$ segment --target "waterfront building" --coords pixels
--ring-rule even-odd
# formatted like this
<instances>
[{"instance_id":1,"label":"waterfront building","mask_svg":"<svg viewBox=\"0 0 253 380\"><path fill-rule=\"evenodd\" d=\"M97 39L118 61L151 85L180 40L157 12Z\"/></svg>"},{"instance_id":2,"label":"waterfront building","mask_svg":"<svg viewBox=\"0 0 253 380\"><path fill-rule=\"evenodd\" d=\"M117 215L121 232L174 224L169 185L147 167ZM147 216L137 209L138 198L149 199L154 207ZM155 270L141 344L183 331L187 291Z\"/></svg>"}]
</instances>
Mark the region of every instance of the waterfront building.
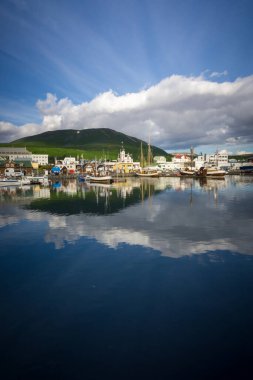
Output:
<instances>
[{"instance_id":1,"label":"waterfront building","mask_svg":"<svg viewBox=\"0 0 253 380\"><path fill-rule=\"evenodd\" d=\"M76 168L78 164L78 161L76 161L75 157L66 157L62 160L59 160L55 159L55 166L59 167L62 172L67 172L65 173L73 174L76 172Z\"/></svg>"},{"instance_id":2,"label":"waterfront building","mask_svg":"<svg viewBox=\"0 0 253 380\"><path fill-rule=\"evenodd\" d=\"M171 161L166 161L166 157L162 156L156 156L154 159L157 165L155 169L160 170L163 172L176 171L183 169L184 169L189 166L194 166L194 163L191 158L191 155L186 153L176 153L171 155L173 156Z\"/></svg>"},{"instance_id":3,"label":"waterfront building","mask_svg":"<svg viewBox=\"0 0 253 380\"><path fill-rule=\"evenodd\" d=\"M32 153L27 150L26 147L0 147L0 156L10 161L18 159L23 160L28 160L32 161Z\"/></svg>"},{"instance_id":4,"label":"waterfront building","mask_svg":"<svg viewBox=\"0 0 253 380\"><path fill-rule=\"evenodd\" d=\"M106 172L108 172L118 174L127 174L135 172L140 170L140 162L134 161L132 157L129 153L126 153L124 147L122 146L118 155L117 160L113 161L107 161L103 163Z\"/></svg>"},{"instance_id":5,"label":"waterfront building","mask_svg":"<svg viewBox=\"0 0 253 380\"><path fill-rule=\"evenodd\" d=\"M217 152L213 154L209 155L207 155L209 164L217 166L219 168L223 166L228 166L229 164L228 157L228 153L225 151L220 151L222 152Z\"/></svg>"},{"instance_id":6,"label":"waterfront building","mask_svg":"<svg viewBox=\"0 0 253 380\"><path fill-rule=\"evenodd\" d=\"M207 166L215 166L220 169L221 168L226 168L231 166L228 159L228 153L224 151L220 151L222 152L217 152L213 154L206 154L198 155L194 160L195 164L195 168L199 171L200 167Z\"/></svg>"},{"instance_id":7,"label":"waterfront building","mask_svg":"<svg viewBox=\"0 0 253 380\"><path fill-rule=\"evenodd\" d=\"M175 153L177 154L173 154L172 161L170 162L163 163L159 164L159 167L163 170L170 170L172 171L184 169L189 166L193 165L190 155L185 153Z\"/></svg>"},{"instance_id":8,"label":"waterfront building","mask_svg":"<svg viewBox=\"0 0 253 380\"><path fill-rule=\"evenodd\" d=\"M48 155L46 154L32 154L32 162L37 163L42 166L48 165Z\"/></svg>"},{"instance_id":9,"label":"waterfront building","mask_svg":"<svg viewBox=\"0 0 253 380\"><path fill-rule=\"evenodd\" d=\"M194 159L195 165L196 170L198 170L202 167L206 166L208 164L206 155L200 154L202 155L199 155Z\"/></svg>"},{"instance_id":10,"label":"waterfront building","mask_svg":"<svg viewBox=\"0 0 253 380\"><path fill-rule=\"evenodd\" d=\"M0 147L0 155L2 158L10 160L10 161L15 160L23 160L35 162L39 164L40 165L47 165L48 163L48 155L46 154L33 154L25 148L27 147Z\"/></svg>"},{"instance_id":11,"label":"waterfront building","mask_svg":"<svg viewBox=\"0 0 253 380\"><path fill-rule=\"evenodd\" d=\"M183 166L190 164L191 160L190 156L186 154L182 154L178 153L180 154L175 154L172 159L172 162L175 164L183 165Z\"/></svg>"},{"instance_id":12,"label":"waterfront building","mask_svg":"<svg viewBox=\"0 0 253 380\"><path fill-rule=\"evenodd\" d=\"M164 156L155 156L153 159L156 164L165 164L166 162L166 157Z\"/></svg>"},{"instance_id":13,"label":"waterfront building","mask_svg":"<svg viewBox=\"0 0 253 380\"><path fill-rule=\"evenodd\" d=\"M0 161L0 175L9 177L7 176L26 175L32 175L33 168L30 160L3 160L5 161Z\"/></svg>"}]
</instances>

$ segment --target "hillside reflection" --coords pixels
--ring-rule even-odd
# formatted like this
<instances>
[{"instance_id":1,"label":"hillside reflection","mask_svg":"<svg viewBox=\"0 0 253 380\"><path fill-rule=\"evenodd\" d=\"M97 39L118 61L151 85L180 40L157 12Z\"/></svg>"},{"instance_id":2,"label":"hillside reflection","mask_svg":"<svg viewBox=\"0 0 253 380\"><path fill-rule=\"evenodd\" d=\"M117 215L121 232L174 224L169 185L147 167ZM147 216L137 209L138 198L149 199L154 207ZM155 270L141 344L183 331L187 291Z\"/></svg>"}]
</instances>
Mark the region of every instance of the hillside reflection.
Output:
<instances>
[{"instance_id":1,"label":"hillside reflection","mask_svg":"<svg viewBox=\"0 0 253 380\"><path fill-rule=\"evenodd\" d=\"M253 209L252 200L253 178L234 178L230 177L225 180L209 180L205 182L196 181L192 179L166 178L144 180L130 179L126 182L112 185L96 185L92 186L75 182L56 183L49 188L42 189L34 187L19 189L1 189L0 208L1 218L0 227L16 224L24 220L40 223L47 223L48 227L44 237L46 243L54 243L56 249L62 248L65 244L72 243L84 237L94 239L98 242L116 248L123 243L131 245L139 245L159 251L163 255L177 258L183 256L219 250L226 250L239 253L252 254L250 237L253 225L252 221Z\"/></svg>"},{"instance_id":2,"label":"hillside reflection","mask_svg":"<svg viewBox=\"0 0 253 380\"><path fill-rule=\"evenodd\" d=\"M53 184L48 198L36 199L31 202L27 208L34 210L44 211L59 215L70 215L84 213L100 215L105 215L117 212L138 202L154 195L160 191L161 186L151 181L143 183L132 181L111 185L93 184L79 183L75 181Z\"/></svg>"}]
</instances>

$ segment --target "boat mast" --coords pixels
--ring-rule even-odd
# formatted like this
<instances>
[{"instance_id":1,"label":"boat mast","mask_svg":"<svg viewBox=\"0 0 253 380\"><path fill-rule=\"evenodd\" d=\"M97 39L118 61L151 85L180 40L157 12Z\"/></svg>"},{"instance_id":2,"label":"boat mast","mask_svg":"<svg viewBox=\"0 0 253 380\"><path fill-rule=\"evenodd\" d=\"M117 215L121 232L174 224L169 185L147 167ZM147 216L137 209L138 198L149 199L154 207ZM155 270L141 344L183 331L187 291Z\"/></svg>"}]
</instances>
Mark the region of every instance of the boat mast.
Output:
<instances>
[{"instance_id":1,"label":"boat mast","mask_svg":"<svg viewBox=\"0 0 253 380\"><path fill-rule=\"evenodd\" d=\"M97 177L97 161L95 156L95 177Z\"/></svg>"},{"instance_id":2,"label":"boat mast","mask_svg":"<svg viewBox=\"0 0 253 380\"><path fill-rule=\"evenodd\" d=\"M148 149L148 155L147 159L148 163L148 166L150 166L150 137L149 135Z\"/></svg>"},{"instance_id":3,"label":"boat mast","mask_svg":"<svg viewBox=\"0 0 253 380\"><path fill-rule=\"evenodd\" d=\"M144 163L144 158L143 154L142 141L141 144L141 155L140 160L141 166L143 169Z\"/></svg>"},{"instance_id":4,"label":"boat mast","mask_svg":"<svg viewBox=\"0 0 253 380\"><path fill-rule=\"evenodd\" d=\"M191 168L192 170L193 163L194 149L193 147L190 148L191 156Z\"/></svg>"},{"instance_id":5,"label":"boat mast","mask_svg":"<svg viewBox=\"0 0 253 380\"><path fill-rule=\"evenodd\" d=\"M148 166L152 165L151 164L152 159L152 155L150 141L150 136L149 136L148 151Z\"/></svg>"}]
</instances>

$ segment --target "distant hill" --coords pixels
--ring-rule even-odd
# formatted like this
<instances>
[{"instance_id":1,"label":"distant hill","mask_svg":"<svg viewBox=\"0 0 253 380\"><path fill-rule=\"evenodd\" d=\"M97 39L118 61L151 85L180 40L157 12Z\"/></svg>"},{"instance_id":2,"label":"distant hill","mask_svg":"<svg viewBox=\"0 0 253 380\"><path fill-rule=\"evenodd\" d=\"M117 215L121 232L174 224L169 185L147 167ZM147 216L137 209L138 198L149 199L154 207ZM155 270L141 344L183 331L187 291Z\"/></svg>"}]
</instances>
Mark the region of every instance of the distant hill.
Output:
<instances>
[{"instance_id":1,"label":"distant hill","mask_svg":"<svg viewBox=\"0 0 253 380\"><path fill-rule=\"evenodd\" d=\"M65 156L69 151L72 155L74 151L76 155L83 154L84 158L104 157L112 159L112 158L116 159L123 142L126 152L132 154L134 159L138 161L140 154L140 147L142 142L144 154L147 152L147 143L139 139L111 129L104 128L100 128L96 129L72 130L74 129L64 130L50 131L16 140L4 145L19 146L26 146L26 148L34 153L42 153L49 154L49 156ZM153 156L169 156L165 151L155 146L151 146Z\"/></svg>"}]
</instances>

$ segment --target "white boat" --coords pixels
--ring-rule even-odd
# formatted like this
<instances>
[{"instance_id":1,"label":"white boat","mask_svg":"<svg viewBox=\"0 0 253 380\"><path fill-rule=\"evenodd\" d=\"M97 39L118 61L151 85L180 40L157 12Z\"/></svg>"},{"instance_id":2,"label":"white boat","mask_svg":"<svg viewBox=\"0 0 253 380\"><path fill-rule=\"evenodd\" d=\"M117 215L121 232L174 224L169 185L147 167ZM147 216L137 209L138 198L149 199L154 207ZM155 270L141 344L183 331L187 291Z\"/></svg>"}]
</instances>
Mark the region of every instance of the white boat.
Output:
<instances>
[{"instance_id":1,"label":"white boat","mask_svg":"<svg viewBox=\"0 0 253 380\"><path fill-rule=\"evenodd\" d=\"M91 183L104 183L109 184L113 183L113 179L112 177L108 175L109 176L86 176L86 177L85 181Z\"/></svg>"},{"instance_id":2,"label":"white boat","mask_svg":"<svg viewBox=\"0 0 253 380\"><path fill-rule=\"evenodd\" d=\"M199 178L224 178L226 174L226 171L219 169L216 167L202 167L195 173L194 177Z\"/></svg>"},{"instance_id":3,"label":"white boat","mask_svg":"<svg viewBox=\"0 0 253 380\"><path fill-rule=\"evenodd\" d=\"M180 174L183 176L198 177L221 177L221 178L225 176L226 175L226 171L219 169L216 167L202 167L198 170L195 170L188 168L184 170L180 170Z\"/></svg>"},{"instance_id":4,"label":"white boat","mask_svg":"<svg viewBox=\"0 0 253 380\"><path fill-rule=\"evenodd\" d=\"M47 176L45 175L43 176L32 176L26 177L30 180L30 184L32 185L37 184L45 186L48 186L49 185L49 181Z\"/></svg>"},{"instance_id":5,"label":"white boat","mask_svg":"<svg viewBox=\"0 0 253 380\"><path fill-rule=\"evenodd\" d=\"M31 183L29 178L25 176L26 177L23 177L20 179L22 187L24 185L30 185Z\"/></svg>"},{"instance_id":6,"label":"white boat","mask_svg":"<svg viewBox=\"0 0 253 380\"><path fill-rule=\"evenodd\" d=\"M0 186L18 186L20 185L20 181L17 179L4 178L0 180Z\"/></svg>"},{"instance_id":7,"label":"white boat","mask_svg":"<svg viewBox=\"0 0 253 380\"><path fill-rule=\"evenodd\" d=\"M195 176L197 174L196 170L188 169L184 169L186 170L180 170L180 174L184 176Z\"/></svg>"},{"instance_id":8,"label":"white boat","mask_svg":"<svg viewBox=\"0 0 253 380\"><path fill-rule=\"evenodd\" d=\"M208 167L210 168L206 168L206 177L224 177L226 175L226 171L213 167Z\"/></svg>"},{"instance_id":9,"label":"white boat","mask_svg":"<svg viewBox=\"0 0 253 380\"><path fill-rule=\"evenodd\" d=\"M149 170L151 169L146 170L144 169L140 172L136 172L135 174L139 177L154 177L156 178L160 176L159 172L155 170Z\"/></svg>"},{"instance_id":10,"label":"white boat","mask_svg":"<svg viewBox=\"0 0 253 380\"><path fill-rule=\"evenodd\" d=\"M1 179L0 180L0 186L2 187L17 186L30 185L30 181L29 179L25 177L19 178L12 178L6 177Z\"/></svg>"}]
</instances>

